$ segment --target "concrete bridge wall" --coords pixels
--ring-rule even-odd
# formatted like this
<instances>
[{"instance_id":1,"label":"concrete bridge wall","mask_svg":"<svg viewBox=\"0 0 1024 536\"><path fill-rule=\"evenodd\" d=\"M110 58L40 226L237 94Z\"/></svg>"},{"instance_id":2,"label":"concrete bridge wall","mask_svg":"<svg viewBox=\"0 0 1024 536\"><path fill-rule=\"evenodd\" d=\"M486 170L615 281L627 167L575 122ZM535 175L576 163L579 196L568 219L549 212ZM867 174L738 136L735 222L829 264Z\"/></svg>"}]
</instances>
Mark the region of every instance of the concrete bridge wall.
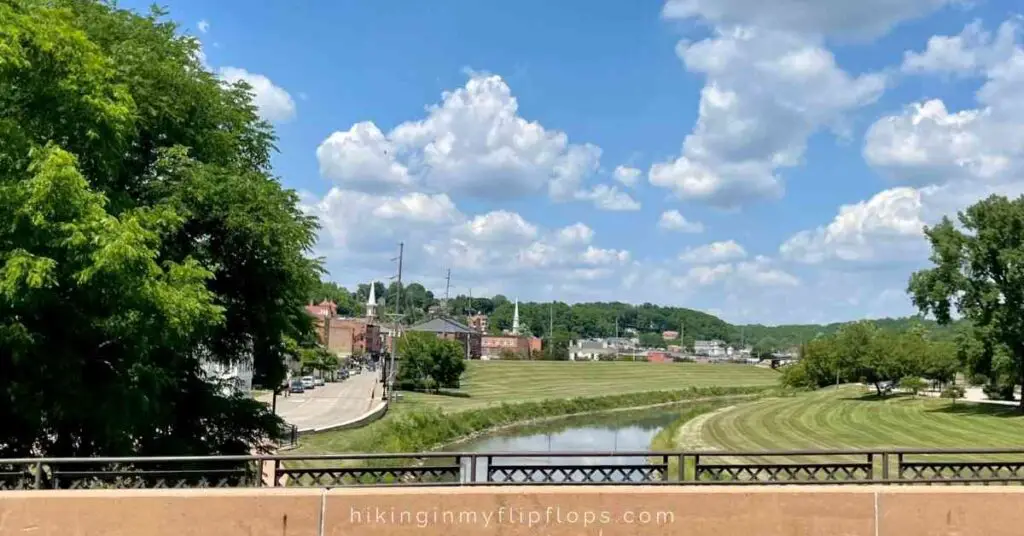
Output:
<instances>
[{"instance_id":1,"label":"concrete bridge wall","mask_svg":"<svg viewBox=\"0 0 1024 536\"><path fill-rule=\"evenodd\" d=\"M0 492L0 536L179 536L202 535L233 536L324 536L328 535L405 536L499 535L504 536L672 536L1018 536L1024 533L1024 489L967 487L840 487L836 486L748 487L598 487L594 486L313 489L134 490Z\"/></svg>"}]
</instances>

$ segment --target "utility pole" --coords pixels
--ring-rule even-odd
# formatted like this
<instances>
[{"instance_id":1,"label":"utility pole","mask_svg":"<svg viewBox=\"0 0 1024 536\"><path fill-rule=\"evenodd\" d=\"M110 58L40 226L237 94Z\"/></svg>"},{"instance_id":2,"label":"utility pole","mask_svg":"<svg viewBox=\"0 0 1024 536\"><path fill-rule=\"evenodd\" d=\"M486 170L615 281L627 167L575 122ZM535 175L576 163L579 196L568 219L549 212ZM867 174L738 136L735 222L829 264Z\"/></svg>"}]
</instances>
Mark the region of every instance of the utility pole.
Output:
<instances>
[{"instance_id":1,"label":"utility pole","mask_svg":"<svg viewBox=\"0 0 1024 536\"><path fill-rule=\"evenodd\" d=\"M450 282L451 272L450 268L448 268L446 274L445 298L444 301L443 312L446 316L450 314L449 311L450 287Z\"/></svg>"},{"instance_id":2,"label":"utility pole","mask_svg":"<svg viewBox=\"0 0 1024 536\"><path fill-rule=\"evenodd\" d=\"M393 325L392 344L390 360L385 381L383 399L387 399L393 389L395 375L395 362L398 349L398 338L399 334L401 313L400 312L402 281L402 274L404 250L404 242L400 242L399 247L399 254L397 258L393 258L392 261L398 260L398 266L394 320Z\"/></svg>"},{"instance_id":3,"label":"utility pole","mask_svg":"<svg viewBox=\"0 0 1024 536\"><path fill-rule=\"evenodd\" d=\"M549 340L553 333L553 308L554 300L549 305L549 329L548 334Z\"/></svg>"}]
</instances>

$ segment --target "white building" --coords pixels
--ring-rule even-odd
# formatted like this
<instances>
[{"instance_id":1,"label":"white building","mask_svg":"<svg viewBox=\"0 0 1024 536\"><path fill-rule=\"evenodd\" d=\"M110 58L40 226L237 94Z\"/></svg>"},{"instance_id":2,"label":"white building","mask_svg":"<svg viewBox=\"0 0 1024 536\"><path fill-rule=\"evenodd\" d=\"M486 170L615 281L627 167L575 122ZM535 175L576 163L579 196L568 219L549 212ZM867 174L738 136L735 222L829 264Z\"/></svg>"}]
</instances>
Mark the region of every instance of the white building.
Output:
<instances>
[{"instance_id":1,"label":"white building","mask_svg":"<svg viewBox=\"0 0 1024 536\"><path fill-rule=\"evenodd\" d=\"M225 364L212 360L208 356L200 358L200 367L208 381L221 385L223 394L227 396L234 393L246 394L252 391L254 367L252 354L250 353L240 361L232 364ZM206 353L204 349L200 352Z\"/></svg>"},{"instance_id":2,"label":"white building","mask_svg":"<svg viewBox=\"0 0 1024 536\"><path fill-rule=\"evenodd\" d=\"M590 340L579 340L571 342L568 349L570 360L597 360L602 355L616 353L614 348L610 348L606 341L598 339Z\"/></svg>"},{"instance_id":3,"label":"white building","mask_svg":"<svg viewBox=\"0 0 1024 536\"><path fill-rule=\"evenodd\" d=\"M725 342L719 340L696 340L694 343L694 353L700 356L717 357L721 357L727 354Z\"/></svg>"}]
</instances>

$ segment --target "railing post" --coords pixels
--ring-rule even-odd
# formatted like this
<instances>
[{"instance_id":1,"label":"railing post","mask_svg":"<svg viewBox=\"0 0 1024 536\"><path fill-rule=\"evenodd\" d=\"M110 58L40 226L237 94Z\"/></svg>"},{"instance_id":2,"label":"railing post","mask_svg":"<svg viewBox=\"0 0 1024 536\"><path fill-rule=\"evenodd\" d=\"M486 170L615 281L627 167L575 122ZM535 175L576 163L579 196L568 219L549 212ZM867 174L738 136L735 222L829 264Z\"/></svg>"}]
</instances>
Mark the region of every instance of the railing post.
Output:
<instances>
[{"instance_id":1,"label":"railing post","mask_svg":"<svg viewBox=\"0 0 1024 536\"><path fill-rule=\"evenodd\" d=\"M42 488L42 483L43 465L41 461L35 464L34 489L38 490Z\"/></svg>"},{"instance_id":2,"label":"railing post","mask_svg":"<svg viewBox=\"0 0 1024 536\"><path fill-rule=\"evenodd\" d=\"M686 458L685 454L678 454L678 481L683 483L686 479Z\"/></svg>"},{"instance_id":3,"label":"railing post","mask_svg":"<svg viewBox=\"0 0 1024 536\"><path fill-rule=\"evenodd\" d=\"M882 480L888 481L890 477L890 466L889 468L890 461L888 452L882 452Z\"/></svg>"},{"instance_id":4,"label":"railing post","mask_svg":"<svg viewBox=\"0 0 1024 536\"><path fill-rule=\"evenodd\" d=\"M867 460L869 467L868 480L874 480L875 471L874 464L874 453L867 453Z\"/></svg>"},{"instance_id":5,"label":"railing post","mask_svg":"<svg viewBox=\"0 0 1024 536\"><path fill-rule=\"evenodd\" d=\"M455 459L456 463L459 467L459 484L465 484L471 482L473 477L471 473L472 471L471 467L472 461L471 457L456 456Z\"/></svg>"},{"instance_id":6,"label":"railing post","mask_svg":"<svg viewBox=\"0 0 1024 536\"><path fill-rule=\"evenodd\" d=\"M904 454L902 453L898 453L897 462L897 469L896 480L902 480L902 469L904 462Z\"/></svg>"},{"instance_id":7,"label":"railing post","mask_svg":"<svg viewBox=\"0 0 1024 536\"><path fill-rule=\"evenodd\" d=\"M470 457L470 467L471 465L470 474L470 483L476 482L477 466L477 460L478 458L475 454Z\"/></svg>"}]
</instances>

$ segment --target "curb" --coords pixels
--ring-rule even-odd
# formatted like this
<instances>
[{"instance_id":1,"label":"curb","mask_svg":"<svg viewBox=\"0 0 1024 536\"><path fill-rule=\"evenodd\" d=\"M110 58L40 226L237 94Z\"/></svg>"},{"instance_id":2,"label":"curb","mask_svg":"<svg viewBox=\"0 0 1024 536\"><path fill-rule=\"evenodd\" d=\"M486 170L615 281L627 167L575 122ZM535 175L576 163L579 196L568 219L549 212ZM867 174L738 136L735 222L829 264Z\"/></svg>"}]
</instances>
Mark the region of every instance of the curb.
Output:
<instances>
[{"instance_id":1,"label":"curb","mask_svg":"<svg viewBox=\"0 0 1024 536\"><path fill-rule=\"evenodd\" d=\"M341 430L361 427L379 419L385 415L390 403L386 401L357 418L339 423L319 427L299 429L297 431L299 435L336 430Z\"/></svg>"}]
</instances>

